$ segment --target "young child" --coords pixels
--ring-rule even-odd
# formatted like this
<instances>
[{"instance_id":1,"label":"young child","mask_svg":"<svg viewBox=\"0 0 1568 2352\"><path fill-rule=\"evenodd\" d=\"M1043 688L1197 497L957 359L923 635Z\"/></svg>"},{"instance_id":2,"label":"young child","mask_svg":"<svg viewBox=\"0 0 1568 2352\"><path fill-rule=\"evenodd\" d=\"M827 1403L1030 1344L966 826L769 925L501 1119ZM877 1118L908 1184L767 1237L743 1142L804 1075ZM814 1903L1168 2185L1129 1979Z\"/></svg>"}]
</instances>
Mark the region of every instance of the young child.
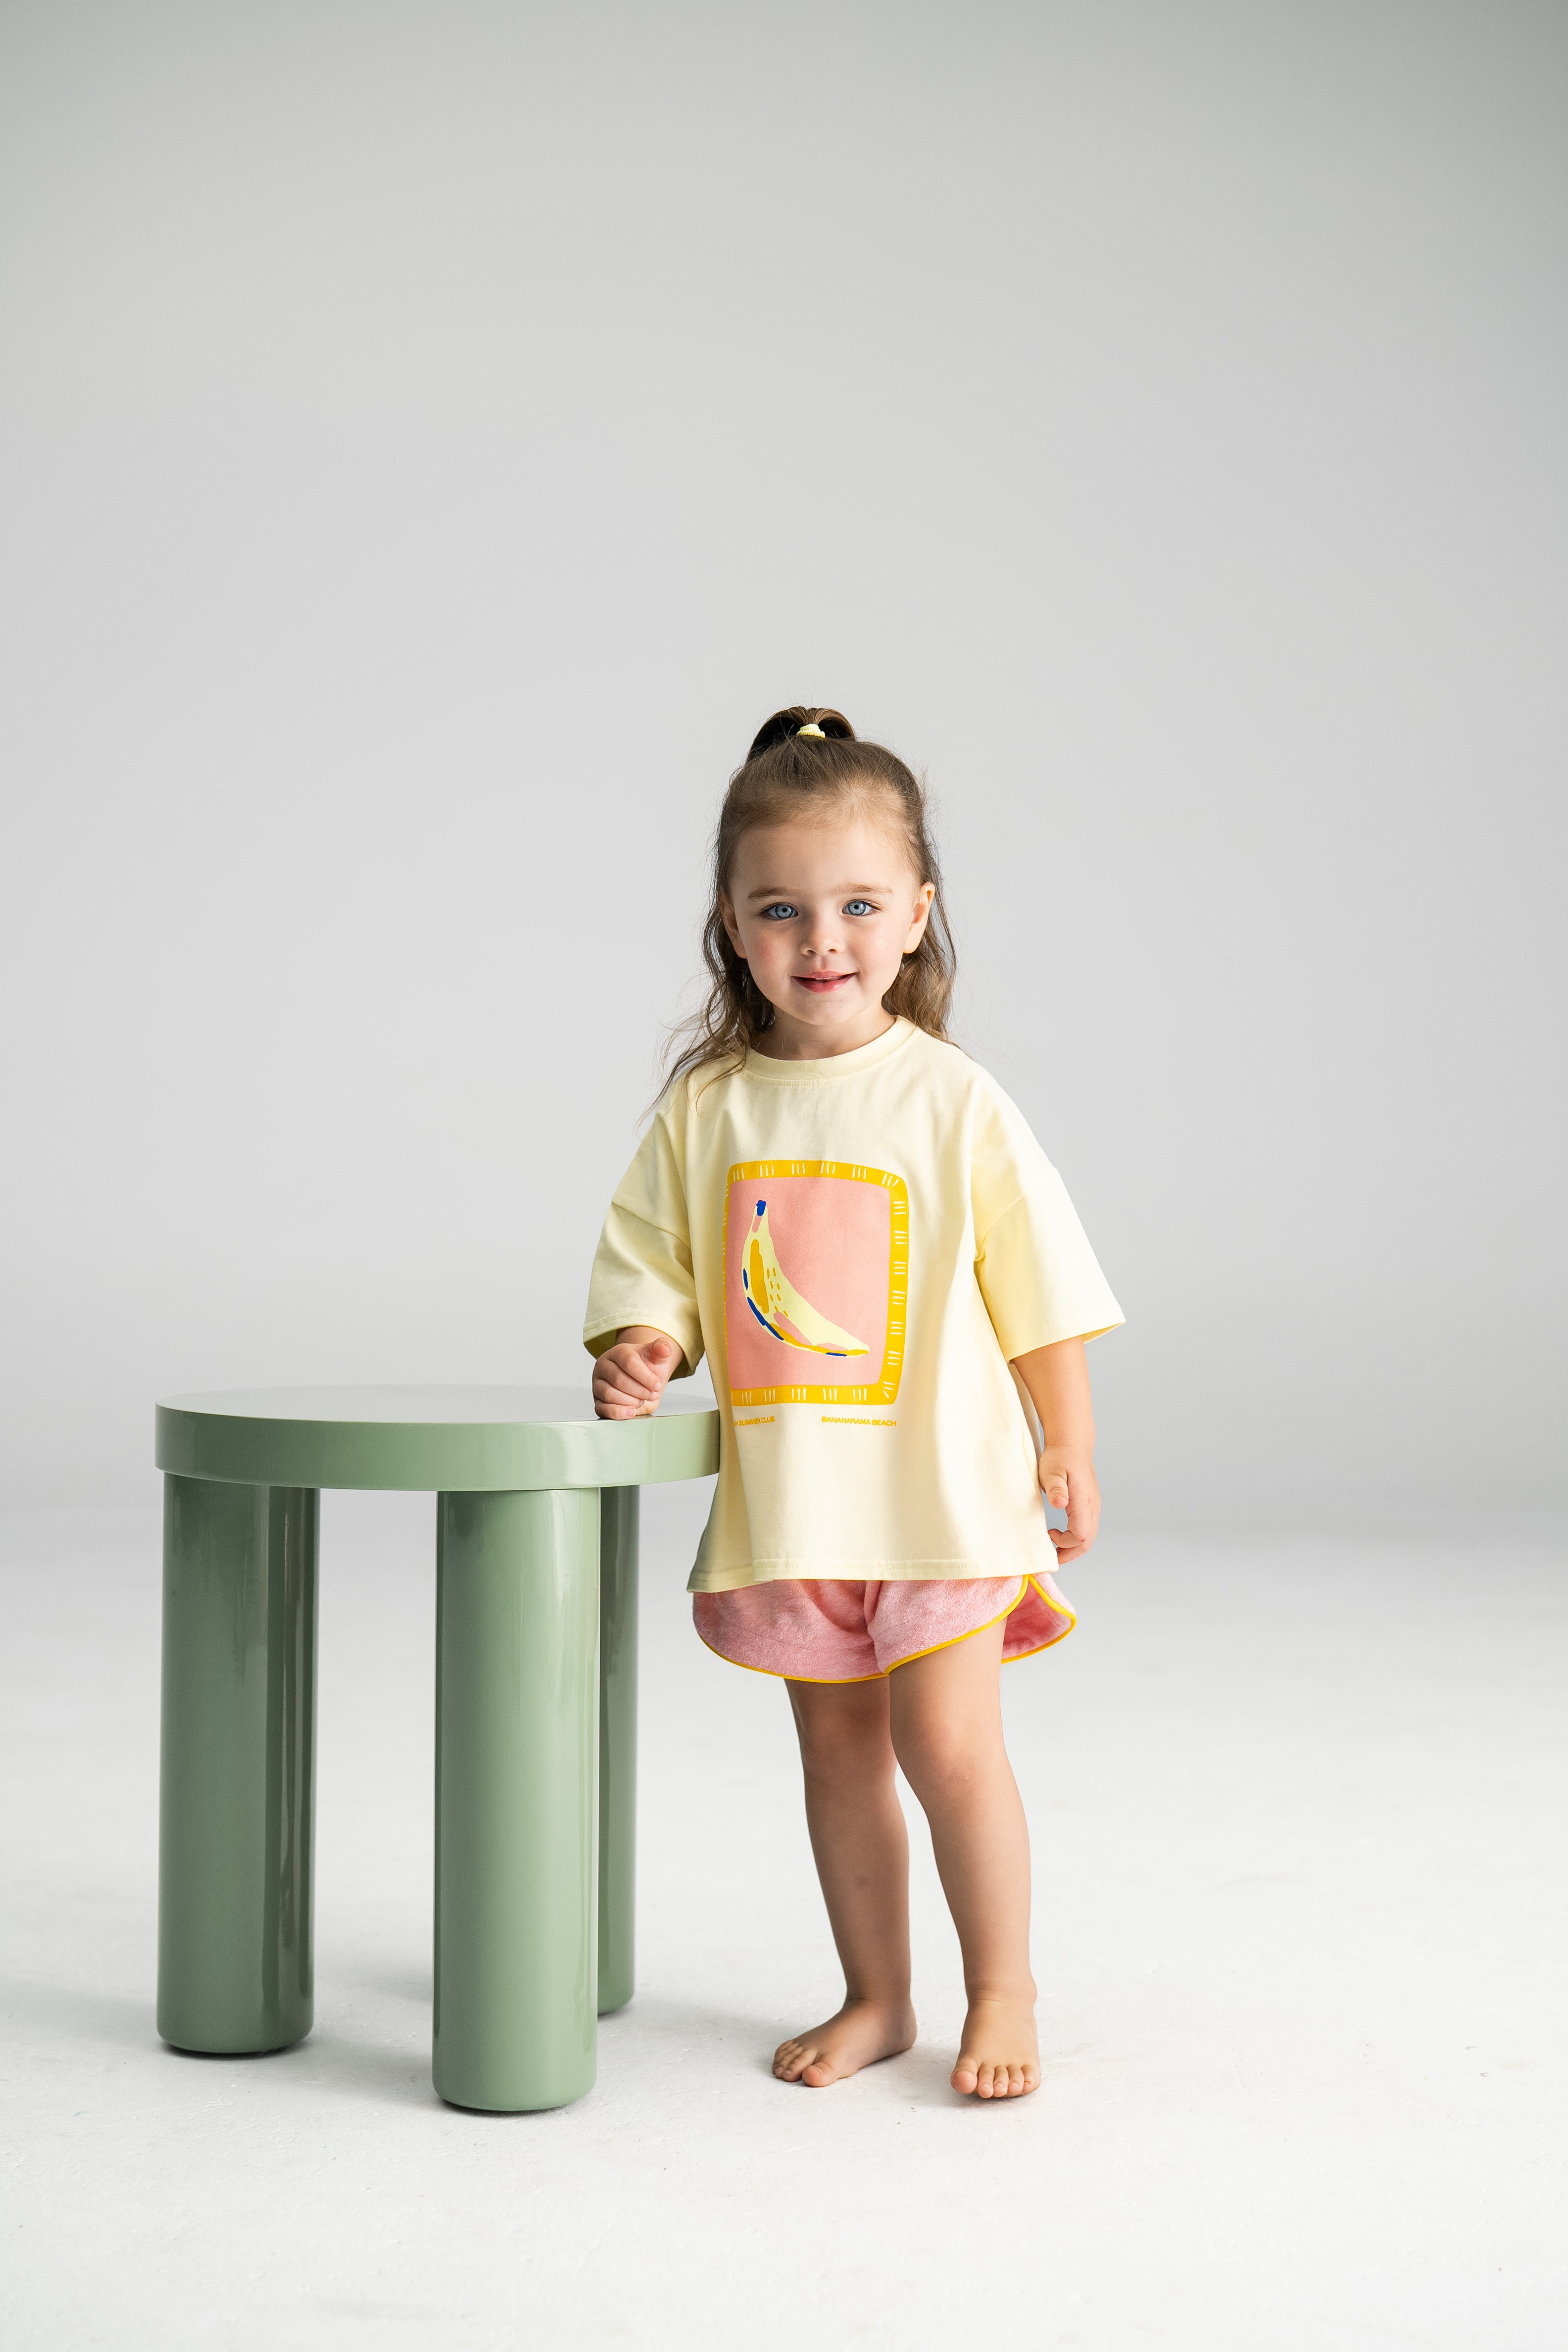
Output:
<instances>
[{"instance_id":1,"label":"young child","mask_svg":"<svg viewBox=\"0 0 1568 2352\"><path fill-rule=\"evenodd\" d=\"M830 710L792 708L768 719L731 782L719 823L704 955L713 985L608 1214L594 1268L585 1331L601 1417L650 1413L666 1384L709 1356L722 1427L719 1482L690 1580L698 1633L722 1658L784 1679L800 1741L809 1834L847 1989L837 2013L779 2046L774 2075L820 2088L912 2043L906 1827L894 1784L899 1765L924 1810L963 1954L969 2006L952 2086L985 2099L1024 2095L1040 2080L1029 1950L1029 1849L1023 1809L1003 1742L998 1666L1059 1641L1075 1621L1050 1572L1088 1552L1100 1516L1084 1342L1122 1320L1059 1180L1013 1104L945 1035L954 963L921 789L909 768ZM1047 1528L1040 1492L1068 1515L1065 1532Z\"/></svg>"}]
</instances>

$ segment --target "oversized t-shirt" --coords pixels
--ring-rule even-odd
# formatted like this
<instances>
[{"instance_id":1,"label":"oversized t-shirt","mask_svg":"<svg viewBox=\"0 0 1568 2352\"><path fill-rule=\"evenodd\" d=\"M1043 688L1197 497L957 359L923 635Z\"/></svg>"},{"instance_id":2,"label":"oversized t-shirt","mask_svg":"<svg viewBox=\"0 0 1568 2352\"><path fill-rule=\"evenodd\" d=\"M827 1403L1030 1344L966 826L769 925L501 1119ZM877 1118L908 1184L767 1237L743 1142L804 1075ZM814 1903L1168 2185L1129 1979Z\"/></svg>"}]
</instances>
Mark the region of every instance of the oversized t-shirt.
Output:
<instances>
[{"instance_id":1,"label":"oversized t-shirt","mask_svg":"<svg viewBox=\"0 0 1568 2352\"><path fill-rule=\"evenodd\" d=\"M1053 1568L1031 1435L1010 1360L1072 1336L1096 1336L1123 1320L1061 1181L1011 1100L967 1055L902 1020L870 1045L828 1059L782 1061L752 1052L732 1075L700 1067L668 1091L614 1198L594 1265L584 1339L597 1356L628 1326L654 1326L679 1342L689 1371L707 1354L721 1413L721 1473L689 1589L715 1592L781 1578L906 1580L1048 1575Z\"/></svg>"}]
</instances>

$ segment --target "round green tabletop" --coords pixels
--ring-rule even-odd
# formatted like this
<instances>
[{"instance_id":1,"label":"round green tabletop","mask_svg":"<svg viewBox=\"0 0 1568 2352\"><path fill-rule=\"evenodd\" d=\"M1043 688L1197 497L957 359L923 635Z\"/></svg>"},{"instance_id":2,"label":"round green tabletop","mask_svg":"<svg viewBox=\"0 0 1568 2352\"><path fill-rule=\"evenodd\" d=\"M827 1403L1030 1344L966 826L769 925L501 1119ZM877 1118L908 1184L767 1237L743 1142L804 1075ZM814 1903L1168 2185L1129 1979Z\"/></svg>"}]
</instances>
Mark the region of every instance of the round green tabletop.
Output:
<instances>
[{"instance_id":1,"label":"round green tabletop","mask_svg":"<svg viewBox=\"0 0 1568 2352\"><path fill-rule=\"evenodd\" d=\"M159 1469L187 1477L267 1486L421 1490L457 1493L617 1487L689 1479L714 1474L719 1466L719 1415L710 1400L666 1395L654 1415L621 1423L597 1419L585 1381L581 1388L479 1386L357 1386L221 1391L170 1397L156 1405L155 1460Z\"/></svg>"}]
</instances>

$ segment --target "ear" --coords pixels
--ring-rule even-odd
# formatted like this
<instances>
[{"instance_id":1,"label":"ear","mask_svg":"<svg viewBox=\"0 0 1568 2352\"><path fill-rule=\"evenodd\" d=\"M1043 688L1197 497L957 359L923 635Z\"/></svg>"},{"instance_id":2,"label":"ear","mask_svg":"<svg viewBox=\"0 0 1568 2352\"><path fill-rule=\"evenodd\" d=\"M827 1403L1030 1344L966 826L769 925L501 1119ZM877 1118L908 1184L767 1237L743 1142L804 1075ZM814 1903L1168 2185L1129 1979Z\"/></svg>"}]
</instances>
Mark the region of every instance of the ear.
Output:
<instances>
[{"instance_id":1,"label":"ear","mask_svg":"<svg viewBox=\"0 0 1568 2352\"><path fill-rule=\"evenodd\" d=\"M918 947L926 929L935 893L935 886L929 881L921 885L915 898L911 924L902 952L906 956L911 954Z\"/></svg>"},{"instance_id":2,"label":"ear","mask_svg":"<svg viewBox=\"0 0 1568 2352\"><path fill-rule=\"evenodd\" d=\"M745 959L732 903L728 895L721 891L718 894L718 907L724 929L731 946L742 961Z\"/></svg>"}]
</instances>

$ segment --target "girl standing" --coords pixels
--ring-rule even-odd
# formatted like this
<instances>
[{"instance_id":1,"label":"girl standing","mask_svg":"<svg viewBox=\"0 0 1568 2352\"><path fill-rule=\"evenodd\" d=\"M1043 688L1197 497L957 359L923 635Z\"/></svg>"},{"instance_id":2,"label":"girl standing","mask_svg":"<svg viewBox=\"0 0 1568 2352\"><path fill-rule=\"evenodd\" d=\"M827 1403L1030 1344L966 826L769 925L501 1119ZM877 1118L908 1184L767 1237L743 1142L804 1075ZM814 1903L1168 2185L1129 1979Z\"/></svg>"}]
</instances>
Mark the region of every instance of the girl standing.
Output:
<instances>
[{"instance_id":1,"label":"girl standing","mask_svg":"<svg viewBox=\"0 0 1568 2352\"><path fill-rule=\"evenodd\" d=\"M1060 1181L1009 1098L945 1036L954 963L921 784L893 753L858 739L840 713L798 707L769 719L729 785L716 835L713 900L702 943L713 987L607 1216L593 1274L585 1331L601 1417L650 1413L666 1384L709 1357L722 1426L719 1483L690 1581L699 1635L726 1660L784 1678L800 1739L811 1842L847 1989L838 2011L778 2048L777 2077L820 2088L912 2042L905 1820L894 1788L897 1764L922 1805L962 1948L969 2005L952 2086L985 2099L1032 2092L1039 2079L1030 1950L1027 1825L1002 1738L998 1666L1059 1641L1075 1622L1051 1571L1088 1552L1100 1516L1084 1342L1122 1320ZM1040 1493L1068 1522L1047 1529Z\"/></svg>"}]
</instances>

